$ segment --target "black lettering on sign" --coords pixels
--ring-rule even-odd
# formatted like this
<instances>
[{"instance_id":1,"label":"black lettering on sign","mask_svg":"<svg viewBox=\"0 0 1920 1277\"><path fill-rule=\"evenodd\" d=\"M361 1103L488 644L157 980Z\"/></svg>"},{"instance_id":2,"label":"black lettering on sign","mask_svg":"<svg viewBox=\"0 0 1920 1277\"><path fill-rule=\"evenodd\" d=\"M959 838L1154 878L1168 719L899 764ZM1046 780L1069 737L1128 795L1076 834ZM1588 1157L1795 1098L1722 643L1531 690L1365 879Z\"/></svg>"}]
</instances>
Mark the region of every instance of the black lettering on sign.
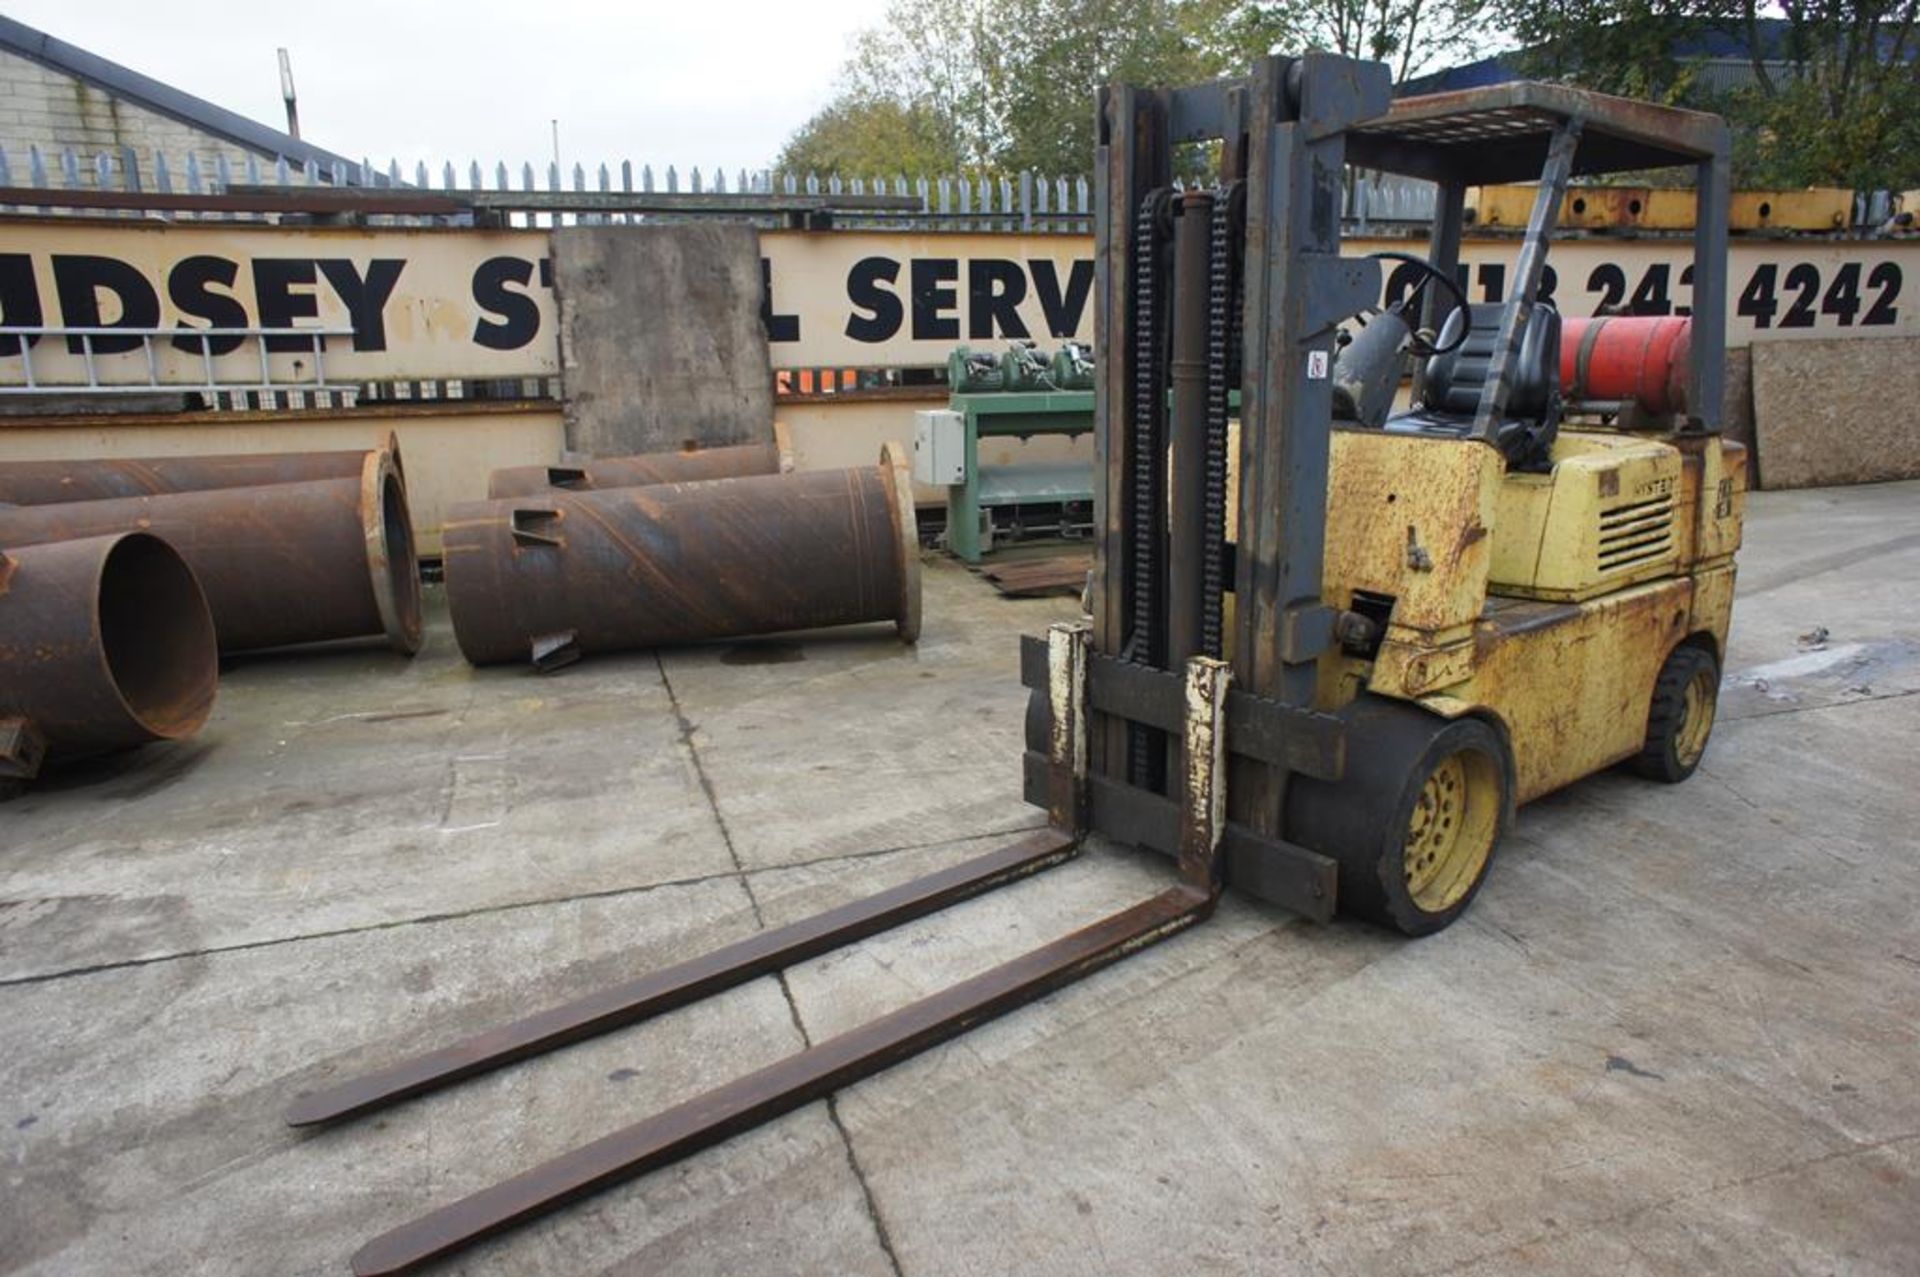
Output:
<instances>
[{"instance_id":1,"label":"black lettering on sign","mask_svg":"<svg viewBox=\"0 0 1920 1277\"><path fill-rule=\"evenodd\" d=\"M1782 328L1809 328L1814 326L1816 319L1814 304L1820 289L1820 274L1817 266L1803 262L1789 268L1784 280L1784 289L1797 291L1797 295L1779 322Z\"/></svg>"},{"instance_id":2,"label":"black lettering on sign","mask_svg":"<svg viewBox=\"0 0 1920 1277\"><path fill-rule=\"evenodd\" d=\"M363 278L353 261L345 259L322 259L317 262L320 272L338 295L348 312L353 333L352 348L356 351L385 351L387 347L384 319L384 307L394 291L405 264L403 259L372 259Z\"/></svg>"},{"instance_id":3,"label":"black lettering on sign","mask_svg":"<svg viewBox=\"0 0 1920 1277\"><path fill-rule=\"evenodd\" d=\"M914 340L956 340L960 335L958 315L949 313L957 310L957 289L953 286L958 277L959 260L952 258L914 259L910 266L912 306L912 336Z\"/></svg>"},{"instance_id":4,"label":"black lettering on sign","mask_svg":"<svg viewBox=\"0 0 1920 1277\"><path fill-rule=\"evenodd\" d=\"M1558 283L1557 273L1551 264L1543 264L1541 278L1536 299L1538 302L1553 303Z\"/></svg>"},{"instance_id":5,"label":"black lettering on sign","mask_svg":"<svg viewBox=\"0 0 1920 1277\"><path fill-rule=\"evenodd\" d=\"M1860 310L1860 298L1859 291L1861 267L1856 261L1841 265L1822 299L1820 313L1834 315L1841 327L1851 327Z\"/></svg>"},{"instance_id":6,"label":"black lettering on sign","mask_svg":"<svg viewBox=\"0 0 1920 1277\"><path fill-rule=\"evenodd\" d=\"M22 253L0 254L0 324L25 327L42 326L45 322L31 255ZM0 357L21 354L21 338L14 336L0 337ZM39 336L27 336L24 342L30 348L38 343Z\"/></svg>"},{"instance_id":7,"label":"black lettering on sign","mask_svg":"<svg viewBox=\"0 0 1920 1277\"><path fill-rule=\"evenodd\" d=\"M1617 264L1603 263L1595 268L1589 276L1586 287L1589 292L1598 291L1602 293L1601 300L1595 304L1592 313L1596 316L1606 316L1621 313L1619 307L1625 296L1627 283L1625 273Z\"/></svg>"},{"instance_id":8,"label":"black lettering on sign","mask_svg":"<svg viewBox=\"0 0 1920 1277\"><path fill-rule=\"evenodd\" d=\"M896 282L900 271L900 263L888 258L875 256L861 259L850 269L847 285L847 297L857 312L849 315L845 330L848 338L865 343L879 343L889 340L899 331L904 313L900 298L890 289L882 285Z\"/></svg>"},{"instance_id":9,"label":"black lettering on sign","mask_svg":"<svg viewBox=\"0 0 1920 1277\"><path fill-rule=\"evenodd\" d=\"M761 318L769 342L790 343L800 341L800 323L798 315L774 313L773 304L773 289L771 261L763 256L761 263L763 289L761 307Z\"/></svg>"},{"instance_id":10,"label":"black lettering on sign","mask_svg":"<svg viewBox=\"0 0 1920 1277\"><path fill-rule=\"evenodd\" d=\"M509 283L526 287L534 277L534 263L515 256L497 256L485 260L476 267L471 284L472 298L485 314L476 323L472 337L475 343L488 349L505 351L523 348L537 336L540 323L539 308L534 298L525 292L508 288Z\"/></svg>"},{"instance_id":11,"label":"black lettering on sign","mask_svg":"<svg viewBox=\"0 0 1920 1277\"><path fill-rule=\"evenodd\" d=\"M1862 321L1863 325L1877 326L1895 324L1897 313L1894 303L1899 295L1902 283L1902 273L1899 265L1891 261L1885 261L1876 265L1868 275L1867 287L1881 289Z\"/></svg>"},{"instance_id":12,"label":"black lettering on sign","mask_svg":"<svg viewBox=\"0 0 1920 1277\"><path fill-rule=\"evenodd\" d=\"M1647 268L1629 302L1629 313L1639 316L1664 316L1671 314L1672 306L1668 293L1671 271L1666 263L1657 263Z\"/></svg>"},{"instance_id":13,"label":"black lettering on sign","mask_svg":"<svg viewBox=\"0 0 1920 1277\"><path fill-rule=\"evenodd\" d=\"M63 325L70 327L110 327L157 328L159 321L159 299L151 283L138 269L118 259L88 255L55 255L51 260ZM124 353L140 349L144 343L141 337L92 336L89 343L94 354ZM115 295L121 312L110 324L104 320L99 296L102 289ZM80 355L89 347L81 337L68 338L69 352Z\"/></svg>"},{"instance_id":14,"label":"black lettering on sign","mask_svg":"<svg viewBox=\"0 0 1920 1277\"><path fill-rule=\"evenodd\" d=\"M311 259L277 258L260 258L253 261L253 271L259 327L271 329L290 329L296 327L296 320L318 318L319 311L317 295L311 291L293 291L297 285L310 289L316 280L315 262ZM261 340L268 351L313 351L313 339L296 337L266 337Z\"/></svg>"},{"instance_id":15,"label":"black lettering on sign","mask_svg":"<svg viewBox=\"0 0 1920 1277\"><path fill-rule=\"evenodd\" d=\"M1055 338L1069 338L1079 332L1082 318L1094 281L1094 266L1091 259L1077 259L1071 265L1066 287L1062 289L1055 262L1041 258L1031 263L1035 291L1045 317L1049 333Z\"/></svg>"},{"instance_id":16,"label":"black lettering on sign","mask_svg":"<svg viewBox=\"0 0 1920 1277\"><path fill-rule=\"evenodd\" d=\"M1499 303L1503 301L1506 275L1506 267L1504 263L1483 263L1478 266L1478 276L1484 301L1488 303Z\"/></svg>"},{"instance_id":17,"label":"black lettering on sign","mask_svg":"<svg viewBox=\"0 0 1920 1277\"><path fill-rule=\"evenodd\" d=\"M219 328L244 328L249 326L249 318L243 303L227 293L212 291L213 284L230 290L238 277L238 263L218 256L197 255L183 258L168 274L168 290L173 306L184 315L204 321L204 326ZM204 351L211 356L225 355L239 348L245 338L237 336L198 338L177 335L170 344L178 350L197 355ZM189 334L195 326L182 323L175 326Z\"/></svg>"},{"instance_id":18,"label":"black lettering on sign","mask_svg":"<svg viewBox=\"0 0 1920 1277\"><path fill-rule=\"evenodd\" d=\"M1694 270L1692 264L1688 264L1683 267L1679 277L1679 285L1690 290L1693 282ZM1690 304L1676 302L1673 308L1673 315L1678 316L1690 316L1692 309Z\"/></svg>"},{"instance_id":19,"label":"black lettering on sign","mask_svg":"<svg viewBox=\"0 0 1920 1277\"><path fill-rule=\"evenodd\" d=\"M1740 295L1736 305L1736 313L1752 319L1756 329L1765 330L1771 327L1773 318L1778 310L1776 291L1778 271L1776 265L1769 263L1758 266Z\"/></svg>"},{"instance_id":20,"label":"black lettering on sign","mask_svg":"<svg viewBox=\"0 0 1920 1277\"><path fill-rule=\"evenodd\" d=\"M1017 308L1027 294L1027 274L1019 263L1010 259L972 259L968 264L968 336L970 340L992 340L996 335L1011 338L1028 338L1030 333Z\"/></svg>"}]
</instances>

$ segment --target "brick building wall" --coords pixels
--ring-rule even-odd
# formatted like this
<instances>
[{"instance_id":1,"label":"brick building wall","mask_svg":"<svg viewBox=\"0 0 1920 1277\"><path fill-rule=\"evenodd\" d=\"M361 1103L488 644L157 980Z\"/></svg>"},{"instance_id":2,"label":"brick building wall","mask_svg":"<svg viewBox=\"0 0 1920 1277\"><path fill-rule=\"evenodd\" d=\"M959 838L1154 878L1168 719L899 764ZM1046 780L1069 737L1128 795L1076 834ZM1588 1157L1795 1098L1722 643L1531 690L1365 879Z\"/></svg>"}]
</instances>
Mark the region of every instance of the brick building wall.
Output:
<instances>
[{"instance_id":1,"label":"brick building wall","mask_svg":"<svg viewBox=\"0 0 1920 1277\"><path fill-rule=\"evenodd\" d=\"M50 184L64 186L60 155L69 146L78 154L82 185L97 185L93 157L103 152L113 159L115 176L111 184L118 186L122 148L131 148L138 154L142 180L151 185L155 151L163 153L178 182L189 154L196 156L202 172L212 177L216 156L225 155L238 173L250 152L245 148L123 99L116 99L100 88L7 50L0 49L0 147L4 147L14 182L28 182L29 146L38 145L46 162ZM276 157L253 152L264 166Z\"/></svg>"}]
</instances>

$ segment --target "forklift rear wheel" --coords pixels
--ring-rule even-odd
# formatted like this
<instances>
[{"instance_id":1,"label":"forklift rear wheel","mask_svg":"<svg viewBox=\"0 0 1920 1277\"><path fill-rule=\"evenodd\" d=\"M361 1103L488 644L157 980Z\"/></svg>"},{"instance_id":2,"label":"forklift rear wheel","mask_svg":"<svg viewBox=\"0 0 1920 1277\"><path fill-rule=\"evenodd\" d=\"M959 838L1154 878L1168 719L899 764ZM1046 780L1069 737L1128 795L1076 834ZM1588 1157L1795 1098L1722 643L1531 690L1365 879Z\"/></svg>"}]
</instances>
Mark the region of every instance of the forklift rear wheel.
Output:
<instances>
[{"instance_id":1,"label":"forklift rear wheel","mask_svg":"<svg viewBox=\"0 0 1920 1277\"><path fill-rule=\"evenodd\" d=\"M1346 776L1333 784L1296 777L1288 805L1289 838L1337 860L1339 910L1414 937L1438 932L1463 913L1484 881L1496 847L1513 818L1513 765L1502 737L1490 724L1475 718L1442 719L1405 703L1365 696L1342 713L1349 725Z\"/></svg>"},{"instance_id":2,"label":"forklift rear wheel","mask_svg":"<svg viewBox=\"0 0 1920 1277\"><path fill-rule=\"evenodd\" d=\"M1666 783L1679 783L1692 775L1704 755L1715 720L1720 679L1718 663L1710 650L1689 644L1678 647L1669 655L1657 678L1650 707L1647 733L1642 751L1629 762L1630 769L1640 776Z\"/></svg>"}]
</instances>

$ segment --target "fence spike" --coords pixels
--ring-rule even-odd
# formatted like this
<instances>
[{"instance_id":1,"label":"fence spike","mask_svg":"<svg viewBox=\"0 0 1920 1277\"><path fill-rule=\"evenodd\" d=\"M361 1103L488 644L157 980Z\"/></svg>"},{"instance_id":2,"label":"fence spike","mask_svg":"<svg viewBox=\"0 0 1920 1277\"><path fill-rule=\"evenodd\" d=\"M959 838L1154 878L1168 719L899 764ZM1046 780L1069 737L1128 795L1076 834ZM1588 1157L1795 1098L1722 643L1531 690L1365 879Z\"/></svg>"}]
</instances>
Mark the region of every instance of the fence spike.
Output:
<instances>
[{"instance_id":1,"label":"fence spike","mask_svg":"<svg viewBox=\"0 0 1920 1277\"><path fill-rule=\"evenodd\" d=\"M197 153L189 152L187 156L186 171L186 182L189 193L196 195L204 194L204 189L199 159Z\"/></svg>"},{"instance_id":2,"label":"fence spike","mask_svg":"<svg viewBox=\"0 0 1920 1277\"><path fill-rule=\"evenodd\" d=\"M677 194L679 190L679 180L675 166L669 165L666 171L667 194Z\"/></svg>"},{"instance_id":3,"label":"fence spike","mask_svg":"<svg viewBox=\"0 0 1920 1277\"><path fill-rule=\"evenodd\" d=\"M336 188L346 186L348 181L347 165L343 160L335 159L330 163L330 176L331 184Z\"/></svg>"},{"instance_id":4,"label":"fence spike","mask_svg":"<svg viewBox=\"0 0 1920 1277\"><path fill-rule=\"evenodd\" d=\"M316 159L308 157L302 167L304 182L309 186L318 185L319 177L318 163Z\"/></svg>"},{"instance_id":5,"label":"fence spike","mask_svg":"<svg viewBox=\"0 0 1920 1277\"><path fill-rule=\"evenodd\" d=\"M391 157L387 173L388 185L393 188L402 185L401 172L396 158Z\"/></svg>"},{"instance_id":6,"label":"fence spike","mask_svg":"<svg viewBox=\"0 0 1920 1277\"><path fill-rule=\"evenodd\" d=\"M633 171L630 159L623 159L620 166L621 180L620 190L624 193L631 193L633 189Z\"/></svg>"},{"instance_id":7,"label":"fence spike","mask_svg":"<svg viewBox=\"0 0 1920 1277\"><path fill-rule=\"evenodd\" d=\"M10 186L14 184L12 179L10 165L4 146L0 146L0 186Z\"/></svg>"},{"instance_id":8,"label":"fence spike","mask_svg":"<svg viewBox=\"0 0 1920 1277\"><path fill-rule=\"evenodd\" d=\"M100 152L95 155L93 165L96 187L103 190L109 187L112 171L112 161L106 153Z\"/></svg>"},{"instance_id":9,"label":"fence spike","mask_svg":"<svg viewBox=\"0 0 1920 1277\"><path fill-rule=\"evenodd\" d=\"M727 194L727 182L724 168L716 166L714 173L714 180L713 189L716 194Z\"/></svg>"},{"instance_id":10,"label":"fence spike","mask_svg":"<svg viewBox=\"0 0 1920 1277\"><path fill-rule=\"evenodd\" d=\"M69 146L63 149L61 159L61 167L64 179L69 189L78 189L81 184L77 157L73 148Z\"/></svg>"},{"instance_id":11,"label":"fence spike","mask_svg":"<svg viewBox=\"0 0 1920 1277\"><path fill-rule=\"evenodd\" d=\"M32 185L43 188L46 184L46 174L44 158L37 144L29 143L29 158L30 178Z\"/></svg>"},{"instance_id":12,"label":"fence spike","mask_svg":"<svg viewBox=\"0 0 1920 1277\"><path fill-rule=\"evenodd\" d=\"M171 193L173 189L171 175L163 152L156 150L154 154L154 165L156 189L162 193Z\"/></svg>"},{"instance_id":13,"label":"fence spike","mask_svg":"<svg viewBox=\"0 0 1920 1277\"><path fill-rule=\"evenodd\" d=\"M738 181L736 190L743 194L749 192L749 178L746 170L742 167L738 172Z\"/></svg>"},{"instance_id":14,"label":"fence spike","mask_svg":"<svg viewBox=\"0 0 1920 1277\"><path fill-rule=\"evenodd\" d=\"M522 177L523 189L527 192L535 191L534 171L530 162L524 162L522 168Z\"/></svg>"},{"instance_id":15,"label":"fence spike","mask_svg":"<svg viewBox=\"0 0 1920 1277\"><path fill-rule=\"evenodd\" d=\"M642 191L649 194L655 192L655 180L653 171L650 164L642 166Z\"/></svg>"},{"instance_id":16,"label":"fence spike","mask_svg":"<svg viewBox=\"0 0 1920 1277\"><path fill-rule=\"evenodd\" d=\"M689 171L690 192L694 194L702 194L703 184L702 172L697 166L692 166Z\"/></svg>"}]
</instances>

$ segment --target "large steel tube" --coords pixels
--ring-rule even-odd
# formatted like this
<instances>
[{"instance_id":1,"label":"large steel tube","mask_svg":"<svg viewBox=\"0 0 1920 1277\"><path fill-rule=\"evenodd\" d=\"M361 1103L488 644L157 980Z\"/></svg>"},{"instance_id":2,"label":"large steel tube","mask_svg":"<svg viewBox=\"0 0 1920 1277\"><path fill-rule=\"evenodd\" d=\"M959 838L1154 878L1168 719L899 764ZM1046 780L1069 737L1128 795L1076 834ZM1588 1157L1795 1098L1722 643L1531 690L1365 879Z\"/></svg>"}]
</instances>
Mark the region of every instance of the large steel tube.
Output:
<instances>
[{"instance_id":1,"label":"large steel tube","mask_svg":"<svg viewBox=\"0 0 1920 1277\"><path fill-rule=\"evenodd\" d=\"M0 462L0 505L30 506L71 502L109 500L173 493L218 490L359 476L368 453L379 449L169 457ZM397 439L390 433L385 446L397 471L401 468Z\"/></svg>"},{"instance_id":2,"label":"large steel tube","mask_svg":"<svg viewBox=\"0 0 1920 1277\"><path fill-rule=\"evenodd\" d=\"M910 643L919 629L918 543L904 451L889 442L878 466L486 501L456 506L444 525L444 560L450 610L460 649L474 665L526 659L552 669L586 654L747 635L892 620Z\"/></svg>"},{"instance_id":3,"label":"large steel tube","mask_svg":"<svg viewBox=\"0 0 1920 1277\"><path fill-rule=\"evenodd\" d=\"M228 652L324 641L384 633L395 650L410 654L420 647L422 627L417 563L404 486L389 453L365 453L355 477L235 489L0 509L0 548L29 545L135 530L154 531L179 550L206 592L222 651Z\"/></svg>"},{"instance_id":4,"label":"large steel tube","mask_svg":"<svg viewBox=\"0 0 1920 1277\"><path fill-rule=\"evenodd\" d=\"M782 473L790 469L777 442L597 459L574 465L504 467L490 472L488 498L497 499L543 494L554 490L590 491Z\"/></svg>"},{"instance_id":5,"label":"large steel tube","mask_svg":"<svg viewBox=\"0 0 1920 1277\"><path fill-rule=\"evenodd\" d=\"M32 777L44 758L73 758L193 734L205 723L215 700L218 670L215 630L203 591L182 556L158 537L134 532L11 549L0 555L0 779Z\"/></svg>"}]
</instances>

